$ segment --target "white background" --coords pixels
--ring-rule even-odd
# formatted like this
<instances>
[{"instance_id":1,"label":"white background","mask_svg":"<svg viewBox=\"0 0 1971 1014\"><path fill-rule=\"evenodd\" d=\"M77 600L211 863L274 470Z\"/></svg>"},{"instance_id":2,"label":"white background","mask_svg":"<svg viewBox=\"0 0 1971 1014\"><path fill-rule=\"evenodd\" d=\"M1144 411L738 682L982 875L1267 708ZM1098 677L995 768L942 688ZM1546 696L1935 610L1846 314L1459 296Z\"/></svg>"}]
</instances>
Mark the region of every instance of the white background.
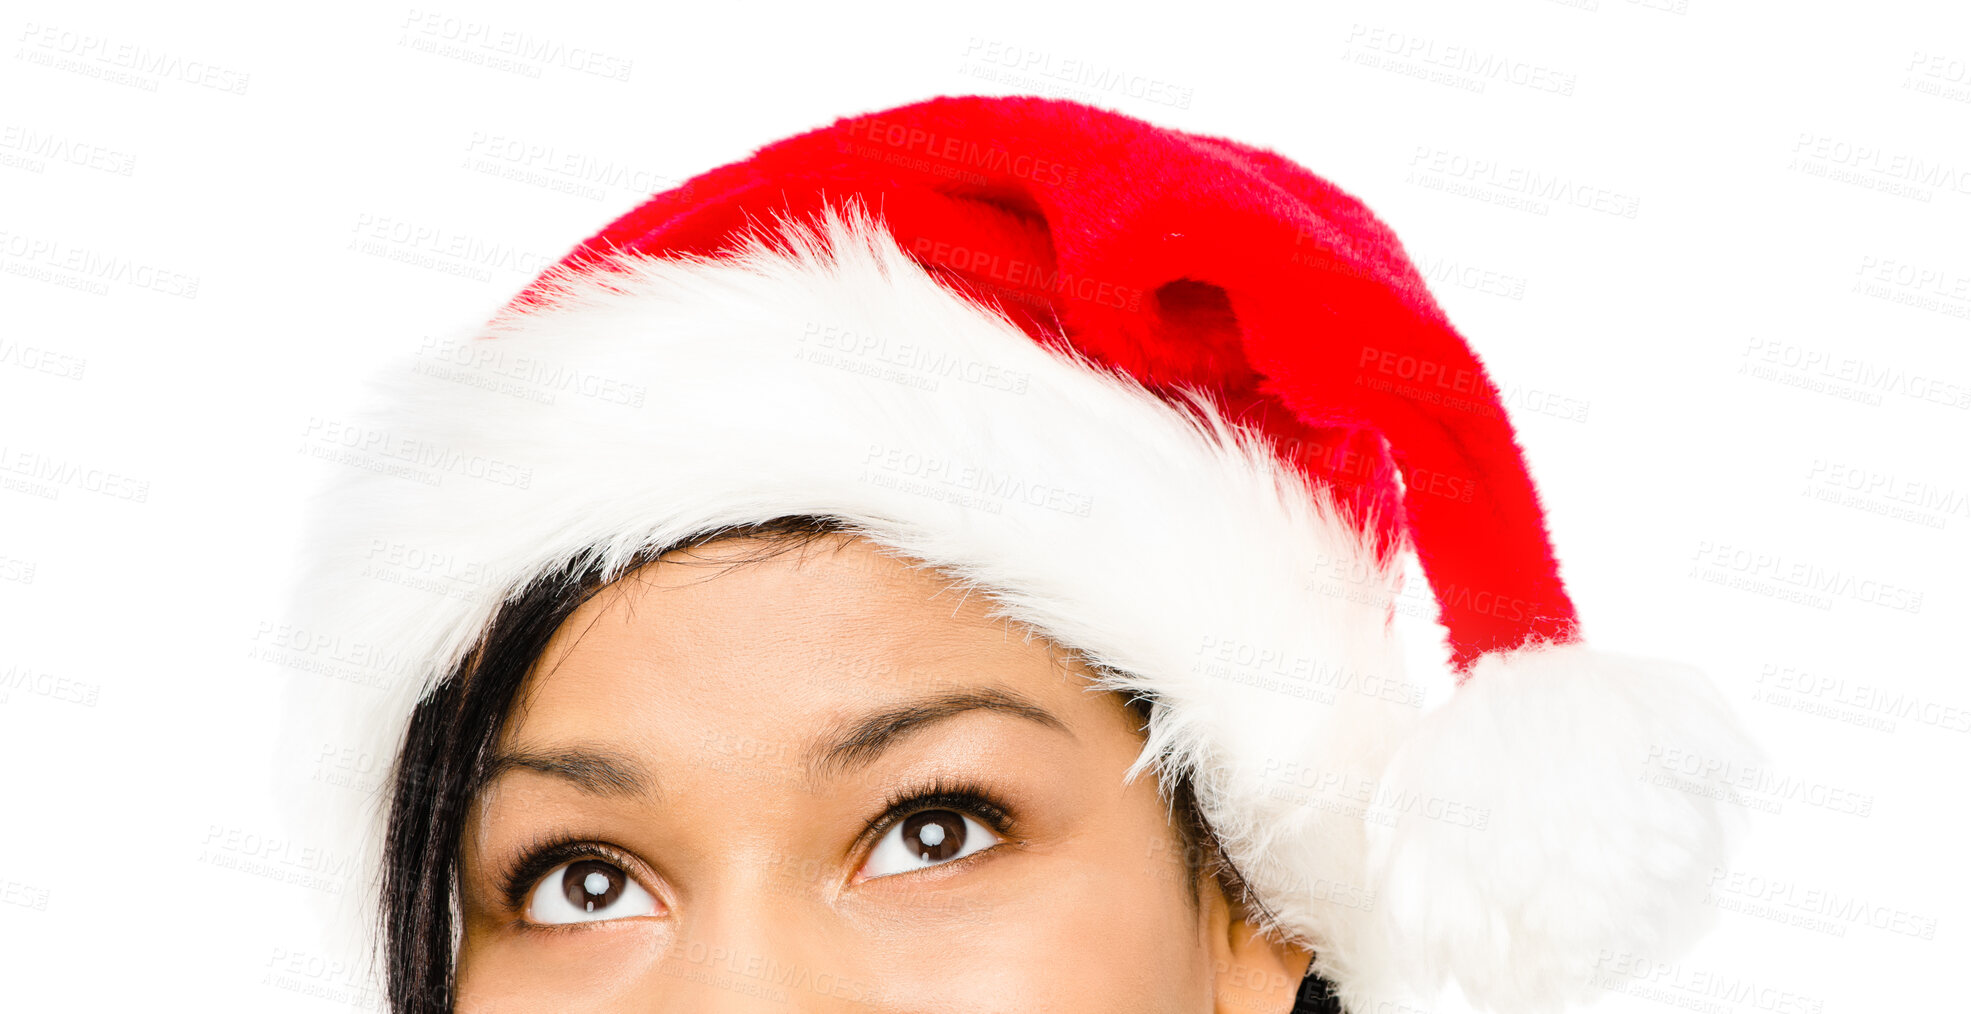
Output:
<instances>
[{"instance_id":1,"label":"white background","mask_svg":"<svg viewBox=\"0 0 1971 1014\"><path fill-rule=\"evenodd\" d=\"M1222 3L1082 13L1059 2L839 13L808 4L672 11L653 5L503 4L271 6L45 3L10 4L0 62L0 907L0 1008L342 1011L363 1000L313 939L308 889L236 868L283 834L268 762L283 682L314 677L267 658L302 502L330 468L300 453L309 422L347 408L362 377L430 333L484 318L548 262L654 191L797 131L938 94L1051 91L1167 125L1267 146L1341 184L1392 224L1509 399L1571 589L1595 643L1702 663L1775 755L1750 799L1759 838L1722 882L1720 928L1694 952L1596 1009L1859 1012L1962 1009L1958 976L1971 933L1964 862L1971 702L1963 651L1971 491L1971 25L1959 4L1853 5L1840 11L1710 0L1339 4L1304 13ZM1537 175L1601 202L1511 205L1513 183ZM436 240L354 249L359 234L402 226ZM494 259L416 258L462 237ZM546 56L502 57L484 42L511 34ZM1706 992L1721 979L1755 985L1742 1000Z\"/></svg>"}]
</instances>

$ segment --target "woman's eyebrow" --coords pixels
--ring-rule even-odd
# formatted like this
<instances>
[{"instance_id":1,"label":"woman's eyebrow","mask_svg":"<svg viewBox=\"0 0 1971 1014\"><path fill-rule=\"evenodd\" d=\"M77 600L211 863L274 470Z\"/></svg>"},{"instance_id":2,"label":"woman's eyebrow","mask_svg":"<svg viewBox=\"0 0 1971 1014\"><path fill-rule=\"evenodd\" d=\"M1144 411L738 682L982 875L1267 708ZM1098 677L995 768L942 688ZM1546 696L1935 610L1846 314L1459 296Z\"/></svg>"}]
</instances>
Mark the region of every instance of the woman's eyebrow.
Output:
<instances>
[{"instance_id":1,"label":"woman's eyebrow","mask_svg":"<svg viewBox=\"0 0 1971 1014\"><path fill-rule=\"evenodd\" d=\"M1006 687L988 687L948 691L866 715L842 726L831 744L814 748L808 753L807 768L810 778L834 777L866 766L901 739L924 728L968 712L980 710L994 711L1030 720L1076 738L1066 722L1028 698Z\"/></svg>"},{"instance_id":2,"label":"woman's eyebrow","mask_svg":"<svg viewBox=\"0 0 1971 1014\"><path fill-rule=\"evenodd\" d=\"M834 777L872 764L883 752L911 734L972 711L992 711L1029 720L1076 738L1065 721L1018 692L1000 686L942 692L873 712L836 727L840 730L832 739L808 751L806 767L810 779ZM633 758L598 747L576 746L546 751L516 750L495 754L472 795L476 796L499 777L515 769L535 771L567 781L589 795L619 798L656 795L656 780Z\"/></svg>"},{"instance_id":3,"label":"woman's eyebrow","mask_svg":"<svg viewBox=\"0 0 1971 1014\"><path fill-rule=\"evenodd\" d=\"M479 783L482 789L510 770L522 769L535 771L567 780L591 795L622 797L654 794L655 782L639 762L629 757L593 748L570 748L544 752L515 751L498 754L492 759Z\"/></svg>"}]
</instances>

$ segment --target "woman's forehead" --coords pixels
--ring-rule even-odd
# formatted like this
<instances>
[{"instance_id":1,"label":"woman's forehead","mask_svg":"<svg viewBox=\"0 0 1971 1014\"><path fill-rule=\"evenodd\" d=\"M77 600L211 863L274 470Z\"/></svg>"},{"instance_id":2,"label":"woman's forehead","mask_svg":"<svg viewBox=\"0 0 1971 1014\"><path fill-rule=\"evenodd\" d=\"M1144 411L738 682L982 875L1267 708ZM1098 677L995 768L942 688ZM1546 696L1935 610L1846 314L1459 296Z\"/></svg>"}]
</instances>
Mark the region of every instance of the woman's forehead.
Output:
<instances>
[{"instance_id":1,"label":"woman's forehead","mask_svg":"<svg viewBox=\"0 0 1971 1014\"><path fill-rule=\"evenodd\" d=\"M856 537L829 535L816 543L761 557L755 540L728 540L659 559L599 592L561 624L532 674L510 735L592 734L601 726L648 728L656 722L678 735L751 734L780 741L811 738L817 725L947 697L1008 695L1073 723L1117 705L1091 699L1086 673L1053 643L991 614L987 598Z\"/></svg>"}]
</instances>

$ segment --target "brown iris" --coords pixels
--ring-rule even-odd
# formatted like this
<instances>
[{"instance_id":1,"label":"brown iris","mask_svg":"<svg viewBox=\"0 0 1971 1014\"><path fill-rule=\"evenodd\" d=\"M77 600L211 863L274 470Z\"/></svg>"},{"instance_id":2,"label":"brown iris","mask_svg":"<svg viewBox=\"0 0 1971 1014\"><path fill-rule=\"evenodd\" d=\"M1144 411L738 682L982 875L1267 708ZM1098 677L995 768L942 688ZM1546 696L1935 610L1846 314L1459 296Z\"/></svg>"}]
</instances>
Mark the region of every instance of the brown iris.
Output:
<instances>
[{"instance_id":1,"label":"brown iris","mask_svg":"<svg viewBox=\"0 0 1971 1014\"><path fill-rule=\"evenodd\" d=\"M582 911L591 912L606 908L621 896L627 885L627 874L612 864L599 860L583 860L569 864L562 876L562 891L568 901Z\"/></svg>"},{"instance_id":2,"label":"brown iris","mask_svg":"<svg viewBox=\"0 0 1971 1014\"><path fill-rule=\"evenodd\" d=\"M963 847L966 834L964 817L950 810L926 810L912 815L903 821L902 834L905 847L913 854L926 861L942 861L958 854Z\"/></svg>"}]
</instances>

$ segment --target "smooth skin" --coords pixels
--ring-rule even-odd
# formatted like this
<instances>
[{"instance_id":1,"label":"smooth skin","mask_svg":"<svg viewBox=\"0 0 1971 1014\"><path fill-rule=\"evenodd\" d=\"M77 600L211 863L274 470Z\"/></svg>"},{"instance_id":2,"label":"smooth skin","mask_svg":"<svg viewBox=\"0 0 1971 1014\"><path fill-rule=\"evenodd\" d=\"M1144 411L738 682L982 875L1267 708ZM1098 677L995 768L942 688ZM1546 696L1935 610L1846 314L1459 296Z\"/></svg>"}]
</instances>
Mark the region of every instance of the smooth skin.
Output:
<instances>
[{"instance_id":1,"label":"smooth skin","mask_svg":"<svg viewBox=\"0 0 1971 1014\"><path fill-rule=\"evenodd\" d=\"M472 1012L987 1012L1287 1014L1312 955L1254 932L1212 876L1188 877L1152 774L1125 786L1122 777L1144 743L1136 714L1049 641L987 616L989 603L856 537L834 535L734 567L733 556L762 549L751 539L730 539L667 555L604 589L563 623L529 677L501 739L501 771L472 806L462 843L463 937L457 972L457 1009ZM870 834L891 799L938 780L981 788L1008 810L1007 833L958 806L916 806ZM596 847L520 884L521 906L510 905L507 878L519 853L556 835Z\"/></svg>"}]
</instances>

